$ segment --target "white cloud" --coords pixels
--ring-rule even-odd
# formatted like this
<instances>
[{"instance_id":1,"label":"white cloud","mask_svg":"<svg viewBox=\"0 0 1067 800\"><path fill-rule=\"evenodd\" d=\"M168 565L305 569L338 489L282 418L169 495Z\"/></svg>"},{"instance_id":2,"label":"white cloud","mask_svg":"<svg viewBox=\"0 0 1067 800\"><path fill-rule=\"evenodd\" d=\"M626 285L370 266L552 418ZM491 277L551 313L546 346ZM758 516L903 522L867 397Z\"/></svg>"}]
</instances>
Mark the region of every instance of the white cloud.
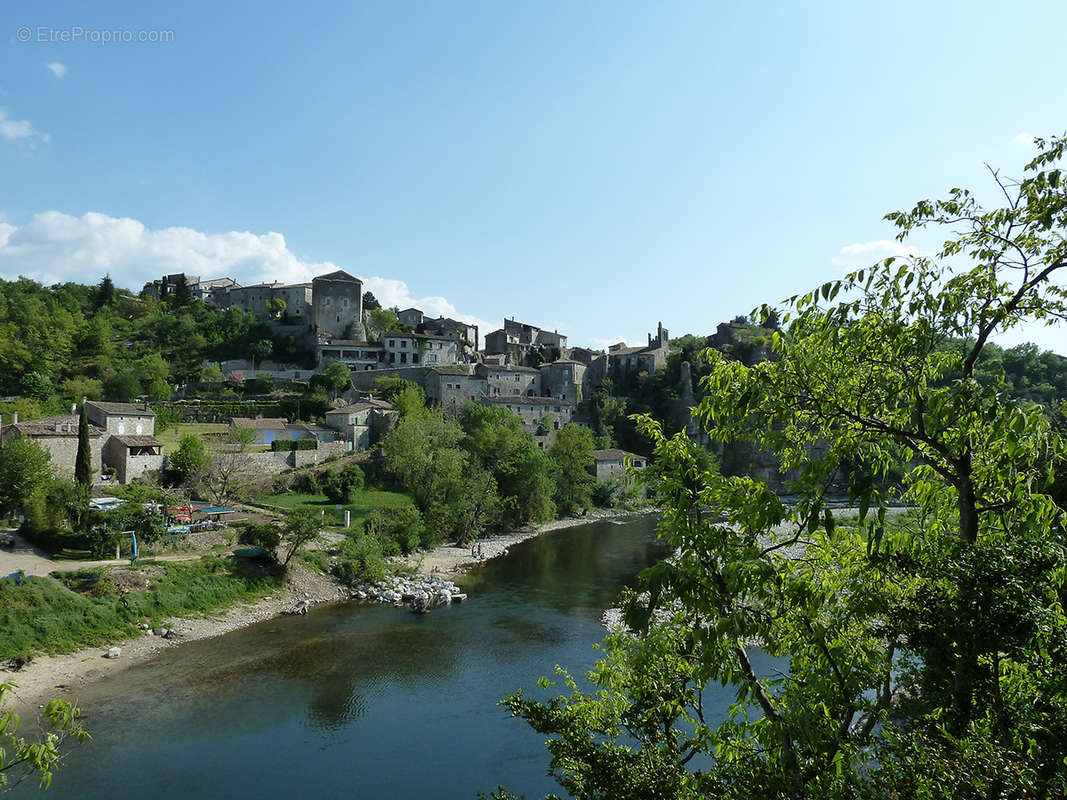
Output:
<instances>
[{"instance_id":1,"label":"white cloud","mask_svg":"<svg viewBox=\"0 0 1067 800\"><path fill-rule=\"evenodd\" d=\"M57 79L61 79L68 73L68 68L63 62L55 61L45 65L48 70L50 70Z\"/></svg>"},{"instance_id":2,"label":"white cloud","mask_svg":"<svg viewBox=\"0 0 1067 800\"><path fill-rule=\"evenodd\" d=\"M6 109L0 107L0 138L9 141L25 139L31 142L38 139L47 143L50 138L48 134L36 130L28 120L15 120L8 117Z\"/></svg>"},{"instance_id":3,"label":"white cloud","mask_svg":"<svg viewBox=\"0 0 1067 800\"><path fill-rule=\"evenodd\" d=\"M833 264L851 269L865 267L890 257L907 258L918 255L918 249L913 246L907 246L894 240L879 240L870 242L852 244L842 247L838 255L831 260Z\"/></svg>"},{"instance_id":4,"label":"white cloud","mask_svg":"<svg viewBox=\"0 0 1067 800\"><path fill-rule=\"evenodd\" d=\"M1022 131L1014 137L1015 141L1031 147L1034 143L1034 137L1026 131Z\"/></svg>"},{"instance_id":5,"label":"white cloud","mask_svg":"<svg viewBox=\"0 0 1067 800\"><path fill-rule=\"evenodd\" d=\"M248 232L209 234L182 226L152 230L137 220L90 212L79 218L55 210L38 213L22 227L0 221L0 275L10 280L20 275L47 284L69 281L92 283L109 273L116 284L138 292L144 284L165 274L183 272L210 278L229 276L244 285L277 280L286 283L306 282L315 276L343 268L332 262L301 259L288 249L284 235L274 232L259 235ZM375 276L363 278L365 290L372 291L383 306L418 307L430 316L444 315L482 326L491 325L472 316L458 313L454 305L442 296L419 297L401 280Z\"/></svg>"}]
</instances>

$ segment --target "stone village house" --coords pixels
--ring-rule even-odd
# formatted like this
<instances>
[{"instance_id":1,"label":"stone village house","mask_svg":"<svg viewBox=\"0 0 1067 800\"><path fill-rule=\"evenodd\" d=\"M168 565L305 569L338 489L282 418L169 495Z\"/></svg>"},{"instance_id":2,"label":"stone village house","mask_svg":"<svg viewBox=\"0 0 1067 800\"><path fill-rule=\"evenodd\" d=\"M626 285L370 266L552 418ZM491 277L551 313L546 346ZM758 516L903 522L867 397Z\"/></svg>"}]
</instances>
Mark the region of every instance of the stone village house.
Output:
<instances>
[{"instance_id":1,"label":"stone village house","mask_svg":"<svg viewBox=\"0 0 1067 800\"><path fill-rule=\"evenodd\" d=\"M89 430L91 465L96 480L100 482L105 470L113 470L117 482L124 483L156 474L162 468L164 446L154 436L155 413L146 407L133 404L88 401L84 403ZM49 453L57 474L73 478L78 448L79 415L74 414L47 417L22 423L15 420L0 431L0 442L5 443L19 437L25 437L36 443Z\"/></svg>"}]
</instances>

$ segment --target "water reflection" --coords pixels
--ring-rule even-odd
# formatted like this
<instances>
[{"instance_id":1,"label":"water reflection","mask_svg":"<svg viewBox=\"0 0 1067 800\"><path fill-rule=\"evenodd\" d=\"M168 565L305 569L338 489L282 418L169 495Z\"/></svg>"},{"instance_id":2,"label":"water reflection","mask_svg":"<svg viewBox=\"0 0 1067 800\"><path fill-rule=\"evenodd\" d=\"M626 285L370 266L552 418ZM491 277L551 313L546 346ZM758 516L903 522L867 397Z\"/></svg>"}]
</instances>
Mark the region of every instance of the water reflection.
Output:
<instances>
[{"instance_id":1,"label":"water reflection","mask_svg":"<svg viewBox=\"0 0 1067 800\"><path fill-rule=\"evenodd\" d=\"M537 692L536 679L563 664L580 676L597 658L592 645L603 637L598 617L638 571L666 553L654 537L654 521L642 519L621 525L595 524L560 531L514 546L509 557L488 562L462 582L472 600L422 616L391 608L350 604L314 610L304 617L281 618L211 640L190 643L117 675L105 686L94 687L81 698L95 741L73 753L49 792L50 797L106 798L149 795L155 800L184 797L226 798L298 796L384 798L469 797L503 783L534 798L552 789L542 737L506 715L497 702L519 686Z\"/></svg>"}]
</instances>

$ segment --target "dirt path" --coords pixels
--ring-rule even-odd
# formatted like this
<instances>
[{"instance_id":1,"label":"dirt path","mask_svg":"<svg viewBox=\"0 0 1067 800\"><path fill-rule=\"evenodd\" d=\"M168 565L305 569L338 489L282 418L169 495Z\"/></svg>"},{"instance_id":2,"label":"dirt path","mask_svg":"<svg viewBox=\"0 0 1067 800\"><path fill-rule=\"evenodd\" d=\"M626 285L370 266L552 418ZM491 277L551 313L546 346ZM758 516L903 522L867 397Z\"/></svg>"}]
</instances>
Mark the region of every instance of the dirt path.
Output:
<instances>
[{"instance_id":1,"label":"dirt path","mask_svg":"<svg viewBox=\"0 0 1067 800\"><path fill-rule=\"evenodd\" d=\"M129 565L129 559L87 561L83 560L54 560L46 553L30 545L15 532L7 531L6 534L12 536L16 542L14 551L0 549L0 577L22 570L26 575L45 576L52 572L73 571L88 568ZM197 552L194 553L181 553L158 556L151 556L152 560L180 562L178 561L199 560L205 553Z\"/></svg>"}]
</instances>

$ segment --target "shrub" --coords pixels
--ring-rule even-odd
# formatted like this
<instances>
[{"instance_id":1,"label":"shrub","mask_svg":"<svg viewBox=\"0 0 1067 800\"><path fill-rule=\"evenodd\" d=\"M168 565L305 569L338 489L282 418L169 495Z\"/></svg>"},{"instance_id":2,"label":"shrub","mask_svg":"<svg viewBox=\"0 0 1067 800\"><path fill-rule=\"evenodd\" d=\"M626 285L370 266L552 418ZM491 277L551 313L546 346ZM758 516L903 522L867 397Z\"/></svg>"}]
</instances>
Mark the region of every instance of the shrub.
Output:
<instances>
[{"instance_id":1,"label":"shrub","mask_svg":"<svg viewBox=\"0 0 1067 800\"><path fill-rule=\"evenodd\" d=\"M318 446L318 441L314 439L297 439L295 440L276 440L271 443L271 449L275 452L303 451L308 450L316 450Z\"/></svg>"},{"instance_id":2,"label":"shrub","mask_svg":"<svg viewBox=\"0 0 1067 800\"><path fill-rule=\"evenodd\" d=\"M322 491L332 502L341 504L350 502L351 494L364 486L364 475L362 469L356 464L350 464L340 471L331 471L324 473L322 481Z\"/></svg>"}]
</instances>

